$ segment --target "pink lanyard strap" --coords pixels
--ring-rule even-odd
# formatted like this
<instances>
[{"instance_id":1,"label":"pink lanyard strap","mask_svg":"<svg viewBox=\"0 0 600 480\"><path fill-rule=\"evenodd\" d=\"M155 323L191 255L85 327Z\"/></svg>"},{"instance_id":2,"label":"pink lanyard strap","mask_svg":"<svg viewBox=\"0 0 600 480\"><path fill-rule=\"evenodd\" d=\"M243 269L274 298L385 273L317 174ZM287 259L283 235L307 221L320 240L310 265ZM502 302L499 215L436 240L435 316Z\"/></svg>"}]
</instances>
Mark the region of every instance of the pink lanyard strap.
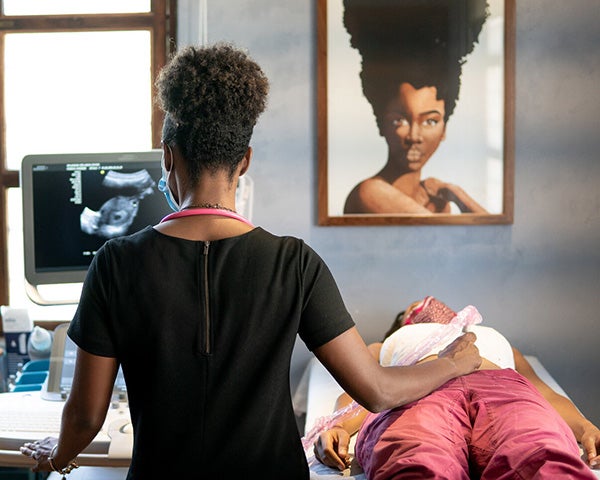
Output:
<instances>
[{"instance_id":1,"label":"pink lanyard strap","mask_svg":"<svg viewBox=\"0 0 600 480\"><path fill-rule=\"evenodd\" d=\"M232 218L242 222L250 226L251 227L255 227L252 223L244 217L234 212L222 209L204 208L194 208L192 209L180 210L180 211L171 213L163 218L160 223L166 222L166 221L178 218L197 215L215 215Z\"/></svg>"}]
</instances>

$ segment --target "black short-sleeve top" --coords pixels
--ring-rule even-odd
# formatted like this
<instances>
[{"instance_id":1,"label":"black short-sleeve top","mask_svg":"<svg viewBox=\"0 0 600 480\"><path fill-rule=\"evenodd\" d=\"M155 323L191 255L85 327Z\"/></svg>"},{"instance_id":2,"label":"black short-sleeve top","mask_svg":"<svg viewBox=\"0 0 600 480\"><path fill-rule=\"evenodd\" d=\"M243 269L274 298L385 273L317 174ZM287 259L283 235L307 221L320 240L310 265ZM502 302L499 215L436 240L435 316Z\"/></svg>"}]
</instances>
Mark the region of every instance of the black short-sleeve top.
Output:
<instances>
[{"instance_id":1,"label":"black short-sleeve top","mask_svg":"<svg viewBox=\"0 0 600 480\"><path fill-rule=\"evenodd\" d=\"M134 431L134 451L128 479L148 478L167 473L172 478L233 478L252 473L263 479L306 479L309 474L291 404L289 380L290 360L297 333L311 351L354 326L328 267L313 249L297 238L276 236L259 227L243 235L211 242L193 241L167 236L149 227L138 233L106 242L93 259L85 281L79 305L68 334L80 348L95 355L116 357L123 367Z\"/></svg>"}]
</instances>

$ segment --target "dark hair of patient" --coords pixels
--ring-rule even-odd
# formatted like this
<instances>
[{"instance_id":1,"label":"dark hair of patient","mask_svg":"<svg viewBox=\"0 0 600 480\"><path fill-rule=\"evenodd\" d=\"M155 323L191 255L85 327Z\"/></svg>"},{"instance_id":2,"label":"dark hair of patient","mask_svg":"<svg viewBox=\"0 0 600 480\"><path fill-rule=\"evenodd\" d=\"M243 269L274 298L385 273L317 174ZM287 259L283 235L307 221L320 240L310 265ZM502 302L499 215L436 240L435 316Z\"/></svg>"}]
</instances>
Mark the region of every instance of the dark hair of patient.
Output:
<instances>
[{"instance_id":1,"label":"dark hair of patient","mask_svg":"<svg viewBox=\"0 0 600 480\"><path fill-rule=\"evenodd\" d=\"M404 317L406 311L404 310L399 313L398 313L388 331L386 332L382 341L384 341L402 326L402 324Z\"/></svg>"},{"instance_id":2,"label":"dark hair of patient","mask_svg":"<svg viewBox=\"0 0 600 480\"><path fill-rule=\"evenodd\" d=\"M163 142L171 146L177 146L188 163L189 175L194 183L204 171L213 172L224 167L232 174L247 150L257 120L265 108L269 87L268 80L258 64L253 61L246 53L228 44L220 43L212 46L202 47L189 46L179 51L161 72L156 82L158 93L157 101L165 113L162 137Z\"/></svg>"},{"instance_id":3,"label":"dark hair of patient","mask_svg":"<svg viewBox=\"0 0 600 480\"><path fill-rule=\"evenodd\" d=\"M417 2L409 2L398 0L344 0L344 24L351 37L351 45L358 50L362 58L361 77L364 95L372 106L380 130L383 113L390 100L397 95L399 84L409 83L416 89L433 85L437 90L437 97L445 102L445 122L453 112L459 95L462 67L466 56L473 50L488 14L486 0L421 0ZM462 28L456 25L467 25Z\"/></svg>"}]
</instances>

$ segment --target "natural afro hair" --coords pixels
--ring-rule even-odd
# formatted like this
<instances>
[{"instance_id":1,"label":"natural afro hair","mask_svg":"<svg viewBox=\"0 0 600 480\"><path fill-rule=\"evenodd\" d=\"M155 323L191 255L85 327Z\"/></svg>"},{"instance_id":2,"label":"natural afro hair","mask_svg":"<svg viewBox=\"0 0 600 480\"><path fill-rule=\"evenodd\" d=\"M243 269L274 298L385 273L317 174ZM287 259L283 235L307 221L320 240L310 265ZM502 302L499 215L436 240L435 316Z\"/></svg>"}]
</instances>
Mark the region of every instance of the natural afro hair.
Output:
<instances>
[{"instance_id":1,"label":"natural afro hair","mask_svg":"<svg viewBox=\"0 0 600 480\"><path fill-rule=\"evenodd\" d=\"M459 95L462 66L477 41L488 14L487 0L344 0L344 25L350 35L351 46L359 51L362 58L361 77L364 95L371 104L380 130L383 113L388 103L397 93L398 86L402 83L410 83L416 90L426 86L436 87L438 99L445 101L445 122L453 112Z\"/></svg>"},{"instance_id":2,"label":"natural afro hair","mask_svg":"<svg viewBox=\"0 0 600 480\"><path fill-rule=\"evenodd\" d=\"M179 51L161 71L157 79L158 103L165 113L162 137L164 143L177 146L188 163L190 177L194 183L204 171L212 172L224 168L232 174L246 152L257 120L265 108L269 87L268 80L258 64L250 58L248 54L230 44L218 43L211 46L189 46Z\"/></svg>"}]
</instances>

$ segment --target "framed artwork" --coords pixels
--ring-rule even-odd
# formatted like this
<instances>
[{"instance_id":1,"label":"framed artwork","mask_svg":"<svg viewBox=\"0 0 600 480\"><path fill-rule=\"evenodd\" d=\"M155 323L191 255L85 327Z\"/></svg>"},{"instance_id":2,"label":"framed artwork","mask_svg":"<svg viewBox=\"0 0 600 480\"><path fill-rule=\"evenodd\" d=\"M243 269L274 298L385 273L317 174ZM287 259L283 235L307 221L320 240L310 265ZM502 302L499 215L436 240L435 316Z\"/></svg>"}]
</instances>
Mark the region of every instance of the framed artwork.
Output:
<instances>
[{"instance_id":1,"label":"framed artwork","mask_svg":"<svg viewBox=\"0 0 600 480\"><path fill-rule=\"evenodd\" d=\"M513 220L514 163L514 110L515 0L317 0L318 221L320 225L511 224Z\"/></svg>"}]
</instances>

